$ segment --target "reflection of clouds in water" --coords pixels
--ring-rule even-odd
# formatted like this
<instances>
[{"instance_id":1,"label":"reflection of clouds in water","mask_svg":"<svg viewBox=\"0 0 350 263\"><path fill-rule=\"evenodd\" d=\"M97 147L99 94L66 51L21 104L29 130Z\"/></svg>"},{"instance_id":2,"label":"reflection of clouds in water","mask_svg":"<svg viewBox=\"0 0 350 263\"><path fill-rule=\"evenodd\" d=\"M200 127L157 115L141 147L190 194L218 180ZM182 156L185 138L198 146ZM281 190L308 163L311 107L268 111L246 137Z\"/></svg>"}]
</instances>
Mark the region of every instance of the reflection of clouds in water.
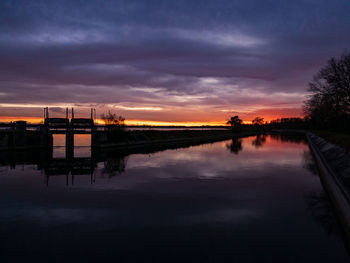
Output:
<instances>
[{"instance_id":1,"label":"reflection of clouds in water","mask_svg":"<svg viewBox=\"0 0 350 263\"><path fill-rule=\"evenodd\" d=\"M82 146L75 146L74 149L74 157L76 158L87 157L91 157L91 149L90 147Z\"/></svg>"},{"instance_id":2,"label":"reflection of clouds in water","mask_svg":"<svg viewBox=\"0 0 350 263\"><path fill-rule=\"evenodd\" d=\"M210 155L216 154L212 151L218 151L218 148L211 144L206 144L204 148L203 145L182 149L167 150L151 154L135 154L130 157L130 164L128 164L128 168L143 167L160 167L170 163L177 163L175 164L184 163L188 163L189 161L196 162L204 162L207 158L211 158Z\"/></svg>"},{"instance_id":3,"label":"reflection of clouds in water","mask_svg":"<svg viewBox=\"0 0 350 263\"><path fill-rule=\"evenodd\" d=\"M121 151L107 151L95 156L99 163L95 169L96 183L90 185L90 176L76 176L74 186L66 187L64 183L65 177L53 176L50 180L59 180L63 182L53 181L48 188L42 182L43 175L40 171L16 170L10 170L6 176L1 175L0 203L3 209L0 215L0 221L6 234L5 239L28 244L32 243L41 248L46 245L61 249L63 243L75 250L79 246L86 253L86 243L91 239L91 250L95 249L94 240L105 241L102 252L119 250L121 244L134 249L135 240L140 243L140 252L149 240L150 234L158 237L152 247L169 250L165 241L170 240L177 250L180 243L187 251L194 244L199 243L198 249L202 255L204 241L209 250L226 247L230 258L234 249L241 254L244 259L254 246L267 253L262 256L258 252L257 259L275 257L268 250L277 247L282 259L289 255L291 248L300 253L295 254L294 258L305 256L306 261L316 256L331 255L330 262L343 262L333 258L341 254L343 248L336 238L329 238L315 221L325 225L326 229L332 229L332 218L329 217L327 207L317 198L306 196L309 207L309 212L304 201L305 193L313 192L320 193L322 188L317 177L313 176L302 165L304 146L288 143L270 143L268 137L265 145L256 149L252 143L253 138L243 138L242 142L243 150L237 155L230 153L225 146L232 140L196 147L159 152L149 155L145 154L129 155L128 164L123 164L122 159L128 153ZM102 176L102 170L107 168L112 172L122 172L121 176ZM305 247L315 254L306 254ZM288 239L288 246L285 245L284 239ZM284 230L289 229L287 237ZM317 249L325 253L321 255Z\"/></svg>"},{"instance_id":4,"label":"reflection of clouds in water","mask_svg":"<svg viewBox=\"0 0 350 263\"><path fill-rule=\"evenodd\" d=\"M229 151L223 151L223 145L231 144L232 140L226 141L222 143L211 144L192 147L184 150L169 150L153 154L149 156L143 155L131 155L127 169L140 169L145 167L152 168L164 169L163 173L151 173L147 176L164 177L174 177L172 171L166 171L166 169L177 169L181 166L183 171L191 169L193 177L206 178L220 176L224 173L229 174L229 172L238 176L240 171L245 170L259 170L268 169L272 166L284 167L287 166L300 166L301 161L300 154L295 154L301 151L300 146L296 147L288 143L284 148L278 145L264 147L269 143L266 144L257 151L255 147L245 148L246 144L251 146L255 137L242 138L242 151L236 155L232 155ZM175 177L181 177L181 173L177 173ZM188 172L185 177L189 177Z\"/></svg>"},{"instance_id":5,"label":"reflection of clouds in water","mask_svg":"<svg viewBox=\"0 0 350 263\"><path fill-rule=\"evenodd\" d=\"M145 184L151 184L155 183L161 179L180 180L191 179L221 179L225 178L236 179L248 178L253 179L262 178L273 175L283 176L287 170L293 170L297 173L301 171L302 155L306 147L292 143L281 144L281 142L275 143L266 135L266 143L261 147L257 148L251 144L257 137L250 137L238 139L242 141L242 151L236 155L227 150L226 145L233 142L230 140L216 143L190 147L183 149L167 150L150 154L138 154L130 155L128 161L127 165L123 166L123 177L111 178L105 181L100 178L98 174L103 177L103 171L106 170L106 165L103 166L99 165L98 171L95 172L99 183L94 186L94 190L117 189L133 189Z\"/></svg>"},{"instance_id":6,"label":"reflection of clouds in water","mask_svg":"<svg viewBox=\"0 0 350 263\"><path fill-rule=\"evenodd\" d=\"M52 153L52 157L55 158L65 158L66 156L66 148L63 146L55 146L54 148L53 146Z\"/></svg>"},{"instance_id":7,"label":"reflection of clouds in water","mask_svg":"<svg viewBox=\"0 0 350 263\"><path fill-rule=\"evenodd\" d=\"M242 150L237 154L233 154L227 150L227 145L233 142L229 140L185 148L167 150L150 154L133 154L128 156L128 162L124 157L117 154L107 155L105 161L98 163L97 168L94 172L94 176L97 180L94 185L94 190L117 189L130 189L138 186L141 184L151 184L160 179L180 180L189 178L196 179L204 179L227 178L233 179L248 178L262 178L274 173L276 170L283 171L280 169L300 169L303 155L298 153L308 152L306 146L288 142L285 143L281 140L273 139L269 136L264 136L265 143L262 147L256 148L253 143L257 136L243 138L233 140L241 143ZM123 178L111 178L120 174L124 174ZM74 186L85 188L90 186L81 184ZM78 149L86 150L86 147L78 147ZM57 147L63 151L64 148Z\"/></svg>"}]
</instances>

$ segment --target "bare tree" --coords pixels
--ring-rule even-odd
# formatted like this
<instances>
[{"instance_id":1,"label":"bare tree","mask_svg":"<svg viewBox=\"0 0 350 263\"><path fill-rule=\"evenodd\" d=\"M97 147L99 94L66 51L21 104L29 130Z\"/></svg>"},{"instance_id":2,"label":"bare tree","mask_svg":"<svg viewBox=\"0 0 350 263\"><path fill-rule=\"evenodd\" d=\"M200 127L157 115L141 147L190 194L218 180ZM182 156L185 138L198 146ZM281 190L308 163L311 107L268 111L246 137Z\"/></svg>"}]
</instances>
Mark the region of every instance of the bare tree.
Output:
<instances>
[{"instance_id":1,"label":"bare tree","mask_svg":"<svg viewBox=\"0 0 350 263\"><path fill-rule=\"evenodd\" d=\"M105 125L110 126L120 126L118 127L124 126L125 118L109 111L105 114L101 114L101 119L104 121Z\"/></svg>"},{"instance_id":2,"label":"bare tree","mask_svg":"<svg viewBox=\"0 0 350 263\"><path fill-rule=\"evenodd\" d=\"M264 118L258 117L257 117L253 119L252 122L253 125L263 125L264 123Z\"/></svg>"},{"instance_id":3,"label":"bare tree","mask_svg":"<svg viewBox=\"0 0 350 263\"><path fill-rule=\"evenodd\" d=\"M350 114L350 53L344 53L339 59L335 58L331 58L328 62L327 65L320 70L309 84L309 92L311 93L304 105L304 113L313 125L319 128L349 128Z\"/></svg>"}]
</instances>

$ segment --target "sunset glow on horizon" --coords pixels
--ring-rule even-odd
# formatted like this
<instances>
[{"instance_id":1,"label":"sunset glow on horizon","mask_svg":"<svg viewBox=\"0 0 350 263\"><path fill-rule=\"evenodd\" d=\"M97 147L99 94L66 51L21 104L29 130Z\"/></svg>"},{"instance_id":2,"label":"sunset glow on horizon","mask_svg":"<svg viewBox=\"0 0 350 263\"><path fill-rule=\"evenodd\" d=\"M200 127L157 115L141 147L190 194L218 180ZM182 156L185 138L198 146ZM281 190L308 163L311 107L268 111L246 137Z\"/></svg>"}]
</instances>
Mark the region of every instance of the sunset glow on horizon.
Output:
<instances>
[{"instance_id":1,"label":"sunset glow on horizon","mask_svg":"<svg viewBox=\"0 0 350 263\"><path fill-rule=\"evenodd\" d=\"M350 25L348 13L338 4L310 3L305 7L289 3L282 4L277 1L269 7L260 1L252 0L243 5L236 1L204 1L200 4L196 1L181 1L149 2L143 1L129 2L115 1L102 5L93 0L82 4L63 1L39 3L35 1L20 2L2 1L0 11L0 28L2 32L0 39L0 121L23 119L33 122L40 121L44 107L50 107L53 116L64 116L65 107L76 108L78 116L88 117L90 108L97 108L97 119L103 113L110 111L124 117L129 125L223 125L229 117L237 115L246 123L258 116L268 121L279 118L302 117L302 106L307 96L307 85L319 68L330 56L340 53L347 48L350 40L343 25ZM286 11L288 15L288 23L284 23ZM331 19L336 12L337 20ZM319 48L314 48L316 42Z\"/></svg>"},{"instance_id":2,"label":"sunset glow on horizon","mask_svg":"<svg viewBox=\"0 0 350 263\"><path fill-rule=\"evenodd\" d=\"M169 122L161 121L141 120L125 120L125 125L128 126L227 126L226 121L216 122ZM25 121L31 124L41 124L44 122L44 118L40 117L28 117L18 116L14 117L8 116L3 116L5 117L0 117L0 122L6 123L18 121ZM103 125L104 121L101 119L95 119L94 122L98 125ZM245 122L246 124L251 123L249 122Z\"/></svg>"},{"instance_id":3,"label":"sunset glow on horizon","mask_svg":"<svg viewBox=\"0 0 350 263\"><path fill-rule=\"evenodd\" d=\"M172 121L174 122L168 121L145 120L135 119L125 119L125 126L227 126L227 121L230 117L226 117L228 118L216 121ZM31 124L40 124L44 123L44 117L38 117L16 116L0 116L0 123L6 123L18 121L25 121ZM99 125L103 125L104 121L99 118L94 119L95 124ZM279 118L264 118L264 122L269 122ZM253 122L250 120L243 120L243 124L250 124ZM293 117L300 117L298 116L290 116ZM289 115L284 118L290 117ZM64 117L63 115L58 117Z\"/></svg>"}]
</instances>

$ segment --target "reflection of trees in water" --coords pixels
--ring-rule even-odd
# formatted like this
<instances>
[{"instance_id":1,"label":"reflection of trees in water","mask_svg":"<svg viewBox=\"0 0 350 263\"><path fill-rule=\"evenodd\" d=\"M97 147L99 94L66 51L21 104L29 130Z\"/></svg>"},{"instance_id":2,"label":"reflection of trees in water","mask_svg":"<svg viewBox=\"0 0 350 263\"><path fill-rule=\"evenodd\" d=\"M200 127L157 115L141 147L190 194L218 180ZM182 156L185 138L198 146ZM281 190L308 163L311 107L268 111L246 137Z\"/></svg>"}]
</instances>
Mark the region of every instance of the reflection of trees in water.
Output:
<instances>
[{"instance_id":1,"label":"reflection of trees in water","mask_svg":"<svg viewBox=\"0 0 350 263\"><path fill-rule=\"evenodd\" d=\"M228 149L232 152L230 153L238 154L242 149L242 139L234 138L233 138L231 143L226 145L227 149Z\"/></svg>"},{"instance_id":2,"label":"reflection of trees in water","mask_svg":"<svg viewBox=\"0 0 350 263\"><path fill-rule=\"evenodd\" d=\"M252 145L253 145L257 148L262 147L265 142L266 144L266 137L268 137L264 134L258 134L254 140L252 141Z\"/></svg>"},{"instance_id":3,"label":"reflection of trees in water","mask_svg":"<svg viewBox=\"0 0 350 263\"><path fill-rule=\"evenodd\" d=\"M127 163L127 157L121 157L119 158L109 158L105 161L104 162L104 168L102 169L102 173L104 174L108 174L109 177L112 177L120 174L124 172L125 172L126 167Z\"/></svg>"},{"instance_id":4,"label":"reflection of trees in water","mask_svg":"<svg viewBox=\"0 0 350 263\"><path fill-rule=\"evenodd\" d=\"M287 142L306 144L307 144L307 140L305 135L303 133L293 132L280 132L282 133L273 134L273 133L270 135L271 139L278 141Z\"/></svg>"},{"instance_id":5,"label":"reflection of trees in water","mask_svg":"<svg viewBox=\"0 0 350 263\"><path fill-rule=\"evenodd\" d=\"M338 224L333 208L331 202L325 192L319 193L310 193L307 195L305 197L307 203L308 209L315 220L315 221L321 225L328 235L333 235L337 236L341 234Z\"/></svg>"},{"instance_id":6,"label":"reflection of trees in water","mask_svg":"<svg viewBox=\"0 0 350 263\"><path fill-rule=\"evenodd\" d=\"M316 164L311 152L309 151L304 151L302 156L303 158L303 167L308 170L314 175L317 175L318 177L318 171L317 164Z\"/></svg>"}]
</instances>

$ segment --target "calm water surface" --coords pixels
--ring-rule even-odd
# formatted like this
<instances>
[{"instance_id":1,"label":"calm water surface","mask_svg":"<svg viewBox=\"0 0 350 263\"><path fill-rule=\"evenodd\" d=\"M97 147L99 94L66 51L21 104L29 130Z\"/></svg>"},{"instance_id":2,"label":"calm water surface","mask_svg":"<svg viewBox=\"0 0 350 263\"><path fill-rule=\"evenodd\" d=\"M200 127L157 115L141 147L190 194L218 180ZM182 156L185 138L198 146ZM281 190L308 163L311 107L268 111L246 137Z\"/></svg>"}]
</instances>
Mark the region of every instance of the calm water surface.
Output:
<instances>
[{"instance_id":1,"label":"calm water surface","mask_svg":"<svg viewBox=\"0 0 350 263\"><path fill-rule=\"evenodd\" d=\"M224 141L215 143L151 153L133 154L117 152L91 153L90 147L77 147L74 152L74 159L66 159L65 147L55 147L52 153L0 153L0 262L13 262L20 259L30 262L100 262L104 261L121 262L330 262L348 262L348 256L330 203L321 185L308 147L303 138L272 135ZM60 138L56 138L56 145L60 145ZM82 146L87 139L81 138Z\"/></svg>"}]
</instances>

